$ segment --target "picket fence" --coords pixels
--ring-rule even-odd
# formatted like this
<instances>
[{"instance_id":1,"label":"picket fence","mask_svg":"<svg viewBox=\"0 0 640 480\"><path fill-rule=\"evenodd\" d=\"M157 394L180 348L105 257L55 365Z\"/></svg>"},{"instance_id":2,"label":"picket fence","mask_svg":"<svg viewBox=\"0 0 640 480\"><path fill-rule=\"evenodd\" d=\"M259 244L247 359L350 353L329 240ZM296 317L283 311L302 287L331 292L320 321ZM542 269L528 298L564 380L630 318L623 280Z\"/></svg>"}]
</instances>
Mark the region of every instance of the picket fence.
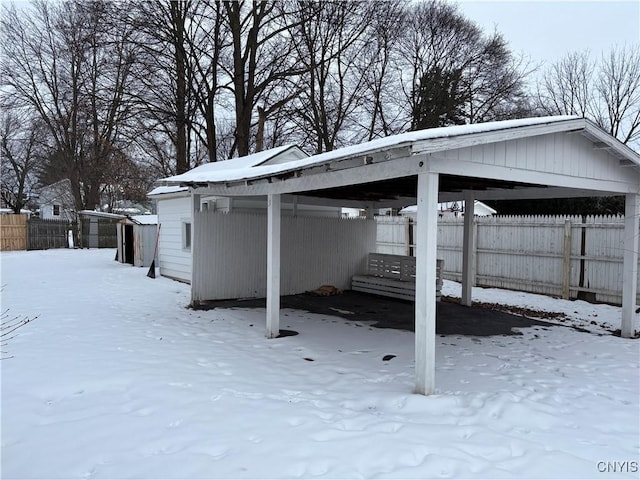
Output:
<instances>
[{"instance_id":1,"label":"picket fence","mask_svg":"<svg viewBox=\"0 0 640 480\"><path fill-rule=\"evenodd\" d=\"M504 288L567 298L621 304L624 218L620 216L496 216L475 218L473 227L476 231L473 257L477 286ZM463 217L443 216L438 221L438 257L444 260L444 278L457 281L461 281L462 267ZM409 217L377 217L377 252L415 256L414 232L417 225Z\"/></svg>"}]
</instances>

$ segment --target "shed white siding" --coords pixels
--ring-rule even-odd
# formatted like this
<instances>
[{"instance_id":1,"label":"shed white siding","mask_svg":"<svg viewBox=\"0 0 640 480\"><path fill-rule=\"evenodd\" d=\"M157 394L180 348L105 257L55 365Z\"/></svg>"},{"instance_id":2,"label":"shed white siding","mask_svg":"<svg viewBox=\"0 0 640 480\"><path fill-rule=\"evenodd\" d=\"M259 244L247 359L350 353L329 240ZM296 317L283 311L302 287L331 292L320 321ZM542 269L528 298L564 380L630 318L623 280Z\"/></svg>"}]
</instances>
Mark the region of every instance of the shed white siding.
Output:
<instances>
[{"instance_id":1,"label":"shed white siding","mask_svg":"<svg viewBox=\"0 0 640 480\"><path fill-rule=\"evenodd\" d=\"M281 295L300 293L317 288L324 284L330 284L342 289L349 289L351 277L366 270L366 260L368 253L375 250L375 222L371 220L300 216L296 217L282 215ZM249 297L266 297L266 263L267 215L241 213L227 214L205 211L195 214L198 225L195 234L194 243L198 249L199 260L195 268L192 297L196 301Z\"/></svg>"},{"instance_id":2,"label":"shed white siding","mask_svg":"<svg viewBox=\"0 0 640 480\"><path fill-rule=\"evenodd\" d=\"M189 283L191 282L192 262L190 249L183 248L183 223L191 223L191 196L180 196L179 197L159 199L157 203L158 221L161 226L158 253L158 262L160 275Z\"/></svg>"}]
</instances>

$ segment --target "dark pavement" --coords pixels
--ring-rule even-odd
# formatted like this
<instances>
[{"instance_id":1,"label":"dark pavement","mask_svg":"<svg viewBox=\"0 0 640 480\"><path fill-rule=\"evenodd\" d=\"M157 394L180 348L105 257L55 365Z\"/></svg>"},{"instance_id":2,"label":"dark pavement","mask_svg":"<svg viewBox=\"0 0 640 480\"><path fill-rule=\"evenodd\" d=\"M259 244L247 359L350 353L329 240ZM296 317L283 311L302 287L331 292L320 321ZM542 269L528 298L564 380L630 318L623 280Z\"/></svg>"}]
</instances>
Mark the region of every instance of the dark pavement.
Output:
<instances>
[{"instance_id":1,"label":"dark pavement","mask_svg":"<svg viewBox=\"0 0 640 480\"><path fill-rule=\"evenodd\" d=\"M316 296L309 294L301 294L281 297L281 308L302 310L317 314L338 316L349 320L375 322L372 326L379 328L389 328L414 331L414 303L412 302L352 291L345 291L338 295L330 296ZM557 326L551 323L477 306L467 307L451 301L443 301L437 303L436 312L436 333L443 335L468 335L472 336L519 335L514 329L536 326ZM265 299L248 299L246 300L228 300L207 302L198 308L202 309L225 308L264 308L266 303Z\"/></svg>"}]
</instances>

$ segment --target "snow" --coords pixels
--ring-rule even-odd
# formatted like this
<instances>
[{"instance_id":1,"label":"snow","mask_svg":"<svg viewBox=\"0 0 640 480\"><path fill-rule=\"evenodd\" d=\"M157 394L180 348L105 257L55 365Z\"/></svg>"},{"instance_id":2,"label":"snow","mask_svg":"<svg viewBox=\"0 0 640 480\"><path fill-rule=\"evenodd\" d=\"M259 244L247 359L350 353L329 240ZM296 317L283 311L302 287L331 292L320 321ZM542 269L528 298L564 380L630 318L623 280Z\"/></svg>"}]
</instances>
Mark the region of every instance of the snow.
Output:
<instances>
[{"instance_id":1,"label":"snow","mask_svg":"<svg viewBox=\"0 0 640 480\"><path fill-rule=\"evenodd\" d=\"M152 196L172 194L185 192L189 192L189 187L169 186L159 186L151 190L147 195Z\"/></svg>"},{"instance_id":2,"label":"snow","mask_svg":"<svg viewBox=\"0 0 640 480\"><path fill-rule=\"evenodd\" d=\"M142 225L157 225L158 223L158 215L146 214L148 215L138 215L132 216L130 217L133 222Z\"/></svg>"},{"instance_id":3,"label":"snow","mask_svg":"<svg viewBox=\"0 0 640 480\"><path fill-rule=\"evenodd\" d=\"M252 179L291 171L345 158L372 153L393 147L407 146L415 142L440 139L540 125L579 119L575 116L550 116L532 118L433 128L394 135L316 155L310 157L283 163L265 165L253 164L241 165L240 160L250 158L246 157L233 160L236 164L227 166L234 168L218 167L217 163L223 165L227 162L221 162L203 165L183 174L162 179L158 183L166 185L178 185L184 183L214 183Z\"/></svg>"},{"instance_id":4,"label":"snow","mask_svg":"<svg viewBox=\"0 0 640 480\"><path fill-rule=\"evenodd\" d=\"M85 216L105 218L114 219L124 219L125 215L91 210L82 210L78 212L81 215Z\"/></svg>"},{"instance_id":5,"label":"snow","mask_svg":"<svg viewBox=\"0 0 640 480\"><path fill-rule=\"evenodd\" d=\"M348 478L637 478L639 442L639 341L615 337L591 321L619 325L620 309L493 289L474 289L476 299L568 313L568 323L592 328L592 334L561 326L522 328L521 335L492 337L437 336L437 395L425 397L414 394L414 345L412 332L372 328L370 324L292 310L282 311L281 328L298 331L300 335L266 340L264 310L222 309L199 311L188 310L189 286L163 278L149 279L145 270L114 262L114 250L101 250L58 250L2 253L2 310L9 309L10 316L35 316L3 350L13 357L0 361L2 380L2 478ZM446 281L445 295L458 295L460 286Z\"/></svg>"},{"instance_id":6,"label":"snow","mask_svg":"<svg viewBox=\"0 0 640 480\"><path fill-rule=\"evenodd\" d=\"M195 179L204 178L213 175L220 174L224 175L226 172L240 170L251 170L258 166L272 161L278 162L277 157L290 151L294 157L301 158L308 156L294 145L286 145L282 146L241 157L233 158L228 160L203 164L183 174L176 175L163 180L179 182L190 181L187 179Z\"/></svg>"}]
</instances>

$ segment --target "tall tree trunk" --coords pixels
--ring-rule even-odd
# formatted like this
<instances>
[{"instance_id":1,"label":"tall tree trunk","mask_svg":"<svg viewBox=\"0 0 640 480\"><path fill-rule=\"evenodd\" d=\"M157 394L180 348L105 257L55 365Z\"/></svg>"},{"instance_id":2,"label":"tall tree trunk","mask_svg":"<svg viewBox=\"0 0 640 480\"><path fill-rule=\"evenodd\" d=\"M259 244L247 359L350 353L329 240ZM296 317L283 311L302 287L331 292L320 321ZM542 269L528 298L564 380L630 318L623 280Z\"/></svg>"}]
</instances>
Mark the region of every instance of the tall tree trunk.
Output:
<instances>
[{"instance_id":1,"label":"tall tree trunk","mask_svg":"<svg viewBox=\"0 0 640 480\"><path fill-rule=\"evenodd\" d=\"M178 174L183 173L189 170L190 164L188 156L187 141L187 134L188 129L186 108L187 98L187 71L185 55L185 11L187 7L185 0L170 1L170 9L174 31L174 52L176 71L176 172Z\"/></svg>"}]
</instances>

